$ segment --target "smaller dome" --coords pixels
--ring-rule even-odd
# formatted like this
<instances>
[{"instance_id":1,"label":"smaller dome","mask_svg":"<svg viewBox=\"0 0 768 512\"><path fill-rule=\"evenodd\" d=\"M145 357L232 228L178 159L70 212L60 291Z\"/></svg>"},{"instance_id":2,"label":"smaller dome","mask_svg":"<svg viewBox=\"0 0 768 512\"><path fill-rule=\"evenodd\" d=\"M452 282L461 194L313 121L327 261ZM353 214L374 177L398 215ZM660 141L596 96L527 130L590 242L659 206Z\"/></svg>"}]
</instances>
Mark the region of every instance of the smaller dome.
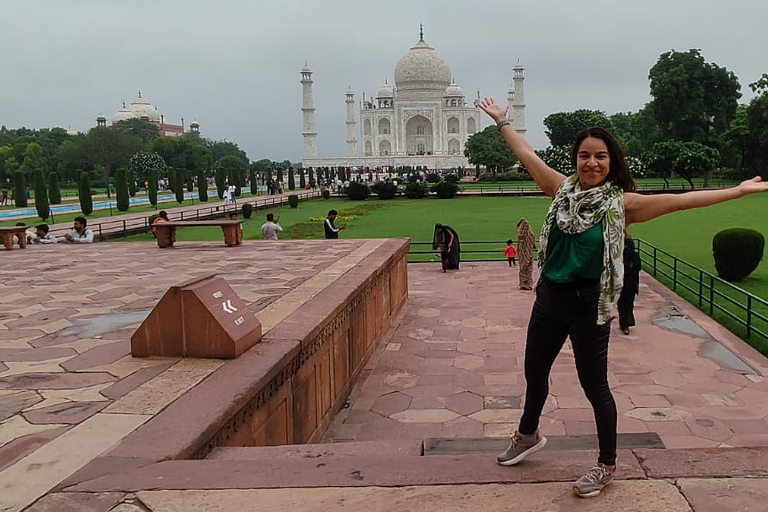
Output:
<instances>
[{"instance_id":1,"label":"smaller dome","mask_svg":"<svg viewBox=\"0 0 768 512\"><path fill-rule=\"evenodd\" d=\"M127 108L126 109L125 104L122 109L115 114L112 118L112 124L122 121L136 118L137 116Z\"/></svg>"},{"instance_id":2,"label":"smaller dome","mask_svg":"<svg viewBox=\"0 0 768 512\"><path fill-rule=\"evenodd\" d=\"M385 82L379 90L377 94L377 98L394 98L394 88L389 84L385 80Z\"/></svg>"},{"instance_id":3,"label":"smaller dome","mask_svg":"<svg viewBox=\"0 0 768 512\"><path fill-rule=\"evenodd\" d=\"M190 127L198 127L201 125L195 120L190 123Z\"/></svg>"},{"instance_id":4,"label":"smaller dome","mask_svg":"<svg viewBox=\"0 0 768 512\"><path fill-rule=\"evenodd\" d=\"M149 101L140 94L138 98L134 100L128 108L129 111L134 114L134 117L140 118L144 116L148 117L151 122L160 122L160 116L156 109L151 105Z\"/></svg>"},{"instance_id":5,"label":"smaller dome","mask_svg":"<svg viewBox=\"0 0 768 512\"><path fill-rule=\"evenodd\" d=\"M462 89L456 84L452 82L446 89L444 95L446 97L463 97L464 95Z\"/></svg>"}]
</instances>

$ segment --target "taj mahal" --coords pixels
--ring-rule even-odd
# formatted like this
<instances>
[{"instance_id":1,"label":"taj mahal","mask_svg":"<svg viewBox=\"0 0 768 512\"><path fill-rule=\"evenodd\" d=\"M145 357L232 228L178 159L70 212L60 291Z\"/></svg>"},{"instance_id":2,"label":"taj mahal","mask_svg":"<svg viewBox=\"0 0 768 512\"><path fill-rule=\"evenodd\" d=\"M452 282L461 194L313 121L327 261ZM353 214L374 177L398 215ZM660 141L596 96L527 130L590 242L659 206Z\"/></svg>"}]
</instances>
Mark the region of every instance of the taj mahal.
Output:
<instances>
[{"instance_id":1,"label":"taj mahal","mask_svg":"<svg viewBox=\"0 0 768 512\"><path fill-rule=\"evenodd\" d=\"M450 68L446 62L424 39L423 30L420 29L419 40L397 63L394 73L394 86L385 81L374 98L363 98L359 106L360 131L358 135L357 127L355 94L351 89L346 91L346 139L347 153L345 157L318 158L312 71L307 65L301 70L304 153L302 163L303 167L342 167L377 168L408 166L421 166L431 169L467 168L469 164L463 153L466 140L480 129L481 110L472 103L467 104L461 87L453 81ZM525 134L524 68L518 63L513 69L512 84L508 92L509 111L508 117L513 127L520 133Z\"/></svg>"}]
</instances>

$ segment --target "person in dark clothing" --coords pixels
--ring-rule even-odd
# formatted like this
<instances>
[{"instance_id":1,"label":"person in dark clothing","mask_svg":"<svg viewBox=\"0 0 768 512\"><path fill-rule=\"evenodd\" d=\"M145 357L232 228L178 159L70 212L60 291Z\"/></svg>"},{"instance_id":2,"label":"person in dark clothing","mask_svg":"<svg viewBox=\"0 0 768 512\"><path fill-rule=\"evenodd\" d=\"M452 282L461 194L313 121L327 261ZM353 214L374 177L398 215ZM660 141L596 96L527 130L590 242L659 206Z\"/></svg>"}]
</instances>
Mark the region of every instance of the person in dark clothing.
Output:
<instances>
[{"instance_id":1,"label":"person in dark clothing","mask_svg":"<svg viewBox=\"0 0 768 512\"><path fill-rule=\"evenodd\" d=\"M633 311L634 307L634 298L639 292L639 273L641 269L641 260L635 249L633 241L630 235L626 233L623 252L624 272L623 286L617 304L619 315L619 325L622 332L627 336L630 332L630 327L635 325L635 320Z\"/></svg>"},{"instance_id":2,"label":"person in dark clothing","mask_svg":"<svg viewBox=\"0 0 768 512\"><path fill-rule=\"evenodd\" d=\"M460 259L460 244L457 232L449 226L436 223L433 238L433 250L439 249L442 265L443 272L449 270L459 269Z\"/></svg>"},{"instance_id":3,"label":"person in dark clothing","mask_svg":"<svg viewBox=\"0 0 768 512\"><path fill-rule=\"evenodd\" d=\"M346 227L342 225L337 228L334 223L338 213L336 210L330 210L324 224L325 239L339 239L339 231Z\"/></svg>"}]
</instances>

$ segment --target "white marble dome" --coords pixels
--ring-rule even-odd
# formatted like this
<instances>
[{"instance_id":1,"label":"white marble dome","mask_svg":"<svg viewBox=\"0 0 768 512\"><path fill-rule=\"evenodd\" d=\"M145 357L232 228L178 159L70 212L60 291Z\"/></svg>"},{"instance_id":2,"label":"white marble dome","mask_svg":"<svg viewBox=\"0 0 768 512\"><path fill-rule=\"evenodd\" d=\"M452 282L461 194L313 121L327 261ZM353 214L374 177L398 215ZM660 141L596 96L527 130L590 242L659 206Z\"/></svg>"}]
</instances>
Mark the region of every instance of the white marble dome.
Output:
<instances>
[{"instance_id":1,"label":"white marble dome","mask_svg":"<svg viewBox=\"0 0 768 512\"><path fill-rule=\"evenodd\" d=\"M463 97L464 95L461 87L454 83L451 83L446 89L444 95L446 97Z\"/></svg>"},{"instance_id":2,"label":"white marble dome","mask_svg":"<svg viewBox=\"0 0 768 512\"><path fill-rule=\"evenodd\" d=\"M137 118L137 116L132 112L124 105L123 108L114 115L111 120L113 125L114 124L121 121Z\"/></svg>"},{"instance_id":3,"label":"white marble dome","mask_svg":"<svg viewBox=\"0 0 768 512\"><path fill-rule=\"evenodd\" d=\"M149 101L139 95L139 97L132 102L128 109L137 119L145 116L149 118L150 121L155 122L160 122L160 115L156 109L151 105Z\"/></svg>"},{"instance_id":4,"label":"white marble dome","mask_svg":"<svg viewBox=\"0 0 768 512\"><path fill-rule=\"evenodd\" d=\"M394 89L392 85L385 83L381 87L378 91L377 98L394 98Z\"/></svg>"},{"instance_id":5,"label":"white marble dome","mask_svg":"<svg viewBox=\"0 0 768 512\"><path fill-rule=\"evenodd\" d=\"M398 91L417 90L436 90L442 93L451 83L452 73L447 63L434 49L422 39L409 50L398 62L395 69L395 81Z\"/></svg>"}]
</instances>

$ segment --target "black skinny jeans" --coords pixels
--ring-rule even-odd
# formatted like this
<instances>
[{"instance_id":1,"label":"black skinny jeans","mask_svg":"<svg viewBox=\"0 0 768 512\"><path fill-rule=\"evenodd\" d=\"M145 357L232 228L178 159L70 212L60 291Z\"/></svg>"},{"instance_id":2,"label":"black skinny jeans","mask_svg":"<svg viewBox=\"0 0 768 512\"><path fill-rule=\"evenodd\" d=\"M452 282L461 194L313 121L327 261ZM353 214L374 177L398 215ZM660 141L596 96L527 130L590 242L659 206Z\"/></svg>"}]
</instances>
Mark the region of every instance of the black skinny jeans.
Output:
<instances>
[{"instance_id":1,"label":"black skinny jeans","mask_svg":"<svg viewBox=\"0 0 768 512\"><path fill-rule=\"evenodd\" d=\"M599 442L599 462L614 466L616 459L617 410L609 387L607 373L610 324L596 325L597 305L600 292L599 283L594 281L564 285L553 283L542 278L537 287L537 294L528 328L525 357L526 397L524 411L518 430L523 435L535 433L549 390L549 377L551 368L567 337L571 339L579 381L594 410Z\"/></svg>"}]
</instances>

